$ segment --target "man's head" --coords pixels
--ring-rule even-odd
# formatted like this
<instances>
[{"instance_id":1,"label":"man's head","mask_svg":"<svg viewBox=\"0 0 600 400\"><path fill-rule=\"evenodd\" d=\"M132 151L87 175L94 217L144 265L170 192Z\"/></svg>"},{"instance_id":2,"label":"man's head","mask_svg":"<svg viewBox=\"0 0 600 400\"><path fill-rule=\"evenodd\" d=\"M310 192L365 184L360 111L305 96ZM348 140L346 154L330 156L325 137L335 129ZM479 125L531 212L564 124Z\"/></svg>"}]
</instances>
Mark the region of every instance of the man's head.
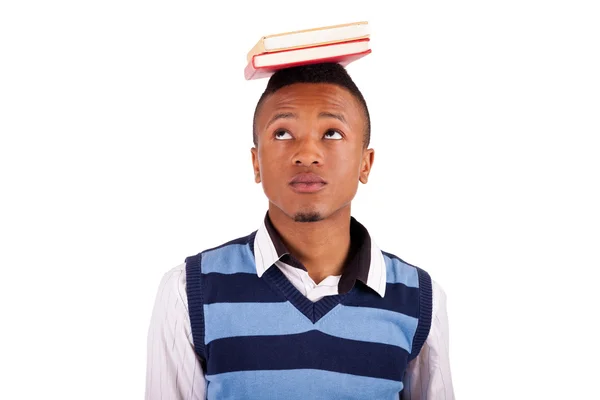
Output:
<instances>
[{"instance_id":1,"label":"man's head","mask_svg":"<svg viewBox=\"0 0 600 400\"><path fill-rule=\"evenodd\" d=\"M251 149L256 183L262 182L264 191L272 206L297 221L308 222L321 220L349 206L356 193L359 181L366 184L374 157L374 151L367 148L370 140L370 124L368 111L364 98L343 67L338 64L329 63L301 66L278 71L271 78L256 107L253 130L255 147Z\"/></svg>"}]
</instances>

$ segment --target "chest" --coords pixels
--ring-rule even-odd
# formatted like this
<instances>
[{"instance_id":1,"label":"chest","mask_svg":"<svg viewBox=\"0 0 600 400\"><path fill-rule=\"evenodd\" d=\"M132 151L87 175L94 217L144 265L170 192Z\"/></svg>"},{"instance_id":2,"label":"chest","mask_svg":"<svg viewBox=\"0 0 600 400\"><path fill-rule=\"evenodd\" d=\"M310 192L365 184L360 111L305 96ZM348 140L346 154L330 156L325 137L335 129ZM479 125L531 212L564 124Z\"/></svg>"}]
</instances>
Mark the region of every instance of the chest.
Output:
<instances>
[{"instance_id":1,"label":"chest","mask_svg":"<svg viewBox=\"0 0 600 400\"><path fill-rule=\"evenodd\" d=\"M206 374L208 385L208 398L236 398L251 399L255 398L317 399L321 398L368 399L396 398L403 386L402 381L407 364L409 351L404 346L409 346L410 338L401 321L385 316L363 315L364 319L358 318L361 312L340 304L314 324L287 301L276 306L270 305L255 308L242 304L238 310L210 309L206 310L207 355ZM212 325L216 320L220 321L218 331Z\"/></svg>"}]
</instances>

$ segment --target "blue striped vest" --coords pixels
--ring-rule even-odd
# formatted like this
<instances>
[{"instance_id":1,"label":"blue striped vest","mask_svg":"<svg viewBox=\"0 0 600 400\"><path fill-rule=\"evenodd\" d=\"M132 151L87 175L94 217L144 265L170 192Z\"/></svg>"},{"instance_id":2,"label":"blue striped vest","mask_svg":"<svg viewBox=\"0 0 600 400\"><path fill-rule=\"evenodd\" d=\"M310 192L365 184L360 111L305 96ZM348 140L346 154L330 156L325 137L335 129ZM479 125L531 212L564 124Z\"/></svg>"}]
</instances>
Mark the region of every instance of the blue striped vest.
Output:
<instances>
[{"instance_id":1,"label":"blue striped vest","mask_svg":"<svg viewBox=\"0 0 600 400\"><path fill-rule=\"evenodd\" d=\"M394 255L382 251L386 265L386 292L383 298L360 281L346 294L325 297L314 303L300 293L275 265L269 268L260 279L257 275L254 256L255 231L249 235L186 258L187 293L194 348L203 365L207 384L207 399L269 400L274 399L298 400L329 399L398 399L403 387L403 379L407 364L417 356L430 330L432 305L431 279L424 270L406 263Z\"/></svg>"}]
</instances>

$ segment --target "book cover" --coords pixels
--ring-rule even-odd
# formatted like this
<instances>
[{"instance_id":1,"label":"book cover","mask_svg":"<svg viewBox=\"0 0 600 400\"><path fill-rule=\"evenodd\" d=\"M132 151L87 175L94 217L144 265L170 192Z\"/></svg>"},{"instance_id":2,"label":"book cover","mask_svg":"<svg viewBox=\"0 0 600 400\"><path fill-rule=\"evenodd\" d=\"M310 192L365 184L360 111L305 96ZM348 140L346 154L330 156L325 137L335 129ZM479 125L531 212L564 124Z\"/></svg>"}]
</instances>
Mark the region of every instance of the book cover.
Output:
<instances>
[{"instance_id":1,"label":"book cover","mask_svg":"<svg viewBox=\"0 0 600 400\"><path fill-rule=\"evenodd\" d=\"M329 44L365 38L369 38L370 28L367 21L356 22L308 29L263 36L253 47L247 54L247 61L250 62L253 56L264 53L302 48L322 44Z\"/></svg>"}]
</instances>

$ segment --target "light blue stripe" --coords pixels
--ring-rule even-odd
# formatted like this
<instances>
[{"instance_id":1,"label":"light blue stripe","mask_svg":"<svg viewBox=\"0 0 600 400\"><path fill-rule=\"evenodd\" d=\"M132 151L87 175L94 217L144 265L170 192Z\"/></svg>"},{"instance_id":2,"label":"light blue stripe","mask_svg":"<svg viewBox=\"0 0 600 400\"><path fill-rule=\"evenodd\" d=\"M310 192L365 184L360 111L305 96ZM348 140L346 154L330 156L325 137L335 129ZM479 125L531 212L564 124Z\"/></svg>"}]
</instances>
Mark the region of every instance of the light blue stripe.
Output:
<instances>
[{"instance_id":1,"label":"light blue stripe","mask_svg":"<svg viewBox=\"0 0 600 400\"><path fill-rule=\"evenodd\" d=\"M219 399L262 400L308 400L330 400L334 399L357 400L397 400L403 387L402 382L313 369L296 369L294 370L257 371L240 371L206 376L208 383L207 400Z\"/></svg>"},{"instance_id":2,"label":"light blue stripe","mask_svg":"<svg viewBox=\"0 0 600 400\"><path fill-rule=\"evenodd\" d=\"M412 340L418 323L417 319L403 314L387 310L364 307L353 307L338 305L314 325L289 302L280 302L276 303L216 303L204 305L205 329L205 343L226 337L283 335L301 333L316 329L326 334L347 339L387 344L397 346L411 352Z\"/></svg>"},{"instance_id":3,"label":"light blue stripe","mask_svg":"<svg viewBox=\"0 0 600 400\"><path fill-rule=\"evenodd\" d=\"M387 283L402 283L409 287L419 288L419 283L418 274L416 268L405 263L396 258L391 258L384 254L384 256L386 267L386 279Z\"/></svg>"},{"instance_id":4,"label":"light blue stripe","mask_svg":"<svg viewBox=\"0 0 600 400\"><path fill-rule=\"evenodd\" d=\"M387 344L401 347L410 353L412 348L412 342L418 323L418 319L399 313L387 310L363 307L354 307L338 305L334 310L330 311L331 315L325 315L314 327L327 334L347 339Z\"/></svg>"},{"instance_id":5,"label":"light blue stripe","mask_svg":"<svg viewBox=\"0 0 600 400\"><path fill-rule=\"evenodd\" d=\"M244 244L233 244L205 252L202 256L202 272L205 274L215 272L224 274L245 273L249 273L256 274L256 269L254 257L248 245Z\"/></svg>"},{"instance_id":6,"label":"light blue stripe","mask_svg":"<svg viewBox=\"0 0 600 400\"><path fill-rule=\"evenodd\" d=\"M301 333L314 329L314 325L299 311L290 302L279 302L277 303L217 303L204 305L205 329L205 343L207 344L214 340L226 337L274 335L280 335Z\"/></svg>"}]
</instances>

